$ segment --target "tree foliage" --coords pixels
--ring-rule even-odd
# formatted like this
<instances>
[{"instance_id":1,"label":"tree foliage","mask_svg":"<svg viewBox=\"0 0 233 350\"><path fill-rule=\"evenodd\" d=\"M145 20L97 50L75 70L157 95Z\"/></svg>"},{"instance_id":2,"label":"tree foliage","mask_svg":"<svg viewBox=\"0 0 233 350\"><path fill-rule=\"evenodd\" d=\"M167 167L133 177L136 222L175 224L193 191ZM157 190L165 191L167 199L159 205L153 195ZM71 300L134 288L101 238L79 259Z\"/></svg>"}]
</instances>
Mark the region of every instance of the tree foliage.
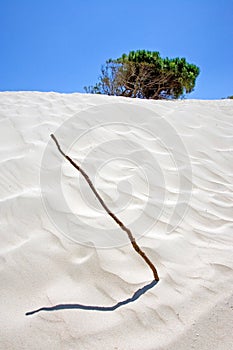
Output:
<instances>
[{"instance_id":1,"label":"tree foliage","mask_svg":"<svg viewBox=\"0 0 233 350\"><path fill-rule=\"evenodd\" d=\"M128 55L124 54L118 59L108 59L101 69L101 74L99 78L99 82L94 86L84 88L86 92L111 95L150 99L175 99L193 91L197 77L200 71L196 65L187 63L185 58L161 58L159 52L155 52L142 50L130 51Z\"/></svg>"}]
</instances>

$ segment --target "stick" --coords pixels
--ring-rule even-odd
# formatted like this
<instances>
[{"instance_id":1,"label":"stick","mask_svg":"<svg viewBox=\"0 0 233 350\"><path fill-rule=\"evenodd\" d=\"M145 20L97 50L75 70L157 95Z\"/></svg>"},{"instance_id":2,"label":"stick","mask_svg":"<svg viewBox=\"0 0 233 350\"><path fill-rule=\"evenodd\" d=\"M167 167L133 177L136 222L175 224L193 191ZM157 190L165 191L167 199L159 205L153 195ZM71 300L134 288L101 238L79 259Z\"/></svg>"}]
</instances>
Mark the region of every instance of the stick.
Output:
<instances>
[{"instance_id":1,"label":"stick","mask_svg":"<svg viewBox=\"0 0 233 350\"><path fill-rule=\"evenodd\" d=\"M148 266L149 266L153 273L154 279L155 281L159 281L159 279L157 271L154 265L144 252L141 249L138 245L132 233L129 228L126 227L122 222L108 207L95 188L92 182L86 172L67 155L63 152L56 138L52 133L50 136L54 141L59 151L62 155L65 158L69 161L72 166L78 170L85 179L101 205L107 213L120 227L127 234L130 241L134 249L144 260Z\"/></svg>"}]
</instances>

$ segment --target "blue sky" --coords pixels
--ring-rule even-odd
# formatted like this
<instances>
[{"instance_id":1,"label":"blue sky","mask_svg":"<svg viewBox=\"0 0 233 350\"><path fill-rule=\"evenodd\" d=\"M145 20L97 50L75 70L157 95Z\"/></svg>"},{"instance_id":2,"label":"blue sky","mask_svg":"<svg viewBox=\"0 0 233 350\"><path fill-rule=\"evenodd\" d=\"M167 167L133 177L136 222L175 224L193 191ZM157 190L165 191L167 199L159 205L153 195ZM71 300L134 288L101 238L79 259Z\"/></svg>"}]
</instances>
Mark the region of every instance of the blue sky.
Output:
<instances>
[{"instance_id":1,"label":"blue sky","mask_svg":"<svg viewBox=\"0 0 233 350\"><path fill-rule=\"evenodd\" d=\"M185 57L189 63L194 63L200 67L201 73L197 80L195 91L189 95L190 98L215 99L233 95L233 0L168 0L164 1L148 0L141 1L137 0L82 0L0 0L0 43L1 47L0 64L0 91L14 91L23 90L70 92L83 92L83 87L97 82L101 65L109 58L116 58L131 50L144 49L159 51L162 57Z\"/></svg>"}]
</instances>

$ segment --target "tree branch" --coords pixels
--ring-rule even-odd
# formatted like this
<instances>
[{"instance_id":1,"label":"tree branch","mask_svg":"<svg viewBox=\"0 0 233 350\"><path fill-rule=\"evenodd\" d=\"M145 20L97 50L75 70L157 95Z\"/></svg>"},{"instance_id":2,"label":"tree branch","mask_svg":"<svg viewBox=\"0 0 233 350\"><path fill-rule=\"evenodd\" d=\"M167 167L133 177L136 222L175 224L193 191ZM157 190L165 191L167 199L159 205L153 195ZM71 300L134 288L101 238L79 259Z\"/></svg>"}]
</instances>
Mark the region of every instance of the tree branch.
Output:
<instances>
[{"instance_id":1,"label":"tree branch","mask_svg":"<svg viewBox=\"0 0 233 350\"><path fill-rule=\"evenodd\" d=\"M54 141L59 151L62 155L65 158L69 161L72 166L78 170L85 179L91 189L101 205L107 213L119 226L127 235L134 249L142 258L150 268L152 270L154 278L155 281L159 281L159 279L157 271L154 265L144 252L141 249L138 245L132 233L129 228L126 227L123 223L108 207L95 188L92 182L86 172L67 155L63 152L56 138L52 133L51 137Z\"/></svg>"}]
</instances>

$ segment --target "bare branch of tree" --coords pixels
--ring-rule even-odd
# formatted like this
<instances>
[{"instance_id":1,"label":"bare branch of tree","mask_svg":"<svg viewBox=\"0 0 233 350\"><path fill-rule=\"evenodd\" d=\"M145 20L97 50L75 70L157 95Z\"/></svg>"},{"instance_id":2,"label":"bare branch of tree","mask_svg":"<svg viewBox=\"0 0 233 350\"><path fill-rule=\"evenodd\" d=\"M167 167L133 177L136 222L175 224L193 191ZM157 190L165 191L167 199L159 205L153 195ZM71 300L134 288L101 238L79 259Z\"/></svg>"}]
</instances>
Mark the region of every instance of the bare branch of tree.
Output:
<instances>
[{"instance_id":1,"label":"bare branch of tree","mask_svg":"<svg viewBox=\"0 0 233 350\"><path fill-rule=\"evenodd\" d=\"M126 227L123 223L108 207L105 203L104 201L95 188L92 182L86 172L76 163L67 155L63 152L56 138L52 133L51 137L54 141L59 151L62 155L63 157L67 159L72 166L79 171L86 181L101 205L107 213L119 226L127 235L134 249L142 258L150 268L152 270L154 278L155 281L159 281L159 279L157 271L154 265L144 252L141 249L138 245L130 229Z\"/></svg>"}]
</instances>

